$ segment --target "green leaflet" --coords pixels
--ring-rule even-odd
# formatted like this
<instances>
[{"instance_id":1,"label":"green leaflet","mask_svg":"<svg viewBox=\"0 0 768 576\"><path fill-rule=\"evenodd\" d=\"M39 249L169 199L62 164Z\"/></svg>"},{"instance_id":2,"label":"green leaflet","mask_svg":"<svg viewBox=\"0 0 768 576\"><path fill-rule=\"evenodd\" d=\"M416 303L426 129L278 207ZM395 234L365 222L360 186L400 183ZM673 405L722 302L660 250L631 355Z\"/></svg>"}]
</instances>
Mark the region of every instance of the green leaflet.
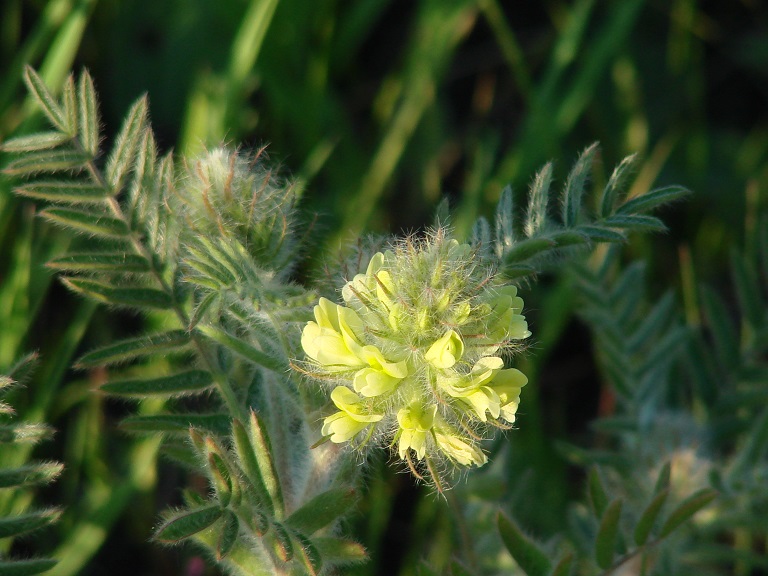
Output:
<instances>
[{"instance_id":1,"label":"green leaflet","mask_svg":"<svg viewBox=\"0 0 768 576\"><path fill-rule=\"evenodd\" d=\"M83 148L94 157L98 154L99 140L99 118L97 100L92 78L86 71L80 76L77 93L78 101L78 113L79 129L78 131Z\"/></svg>"},{"instance_id":2,"label":"green leaflet","mask_svg":"<svg viewBox=\"0 0 768 576\"><path fill-rule=\"evenodd\" d=\"M618 194L623 190L633 171L637 156L634 154L624 158L614 170L610 178L601 195L599 216L603 218L607 217L614 211Z\"/></svg>"},{"instance_id":3,"label":"green leaflet","mask_svg":"<svg viewBox=\"0 0 768 576\"><path fill-rule=\"evenodd\" d=\"M324 564L331 565L341 566L363 562L368 559L365 549L361 544L350 540L334 537L315 537L313 542L323 559Z\"/></svg>"},{"instance_id":4,"label":"green leaflet","mask_svg":"<svg viewBox=\"0 0 768 576\"><path fill-rule=\"evenodd\" d=\"M4 488L41 485L49 483L56 479L60 474L63 469L63 465L55 462L42 462L9 469L0 469L0 488Z\"/></svg>"},{"instance_id":5,"label":"green leaflet","mask_svg":"<svg viewBox=\"0 0 768 576\"><path fill-rule=\"evenodd\" d=\"M299 546L295 548L296 555L309 576L318 576L322 568L323 564L322 558L318 550L312 541L300 533L294 533L294 537Z\"/></svg>"},{"instance_id":6,"label":"green leaflet","mask_svg":"<svg viewBox=\"0 0 768 576\"><path fill-rule=\"evenodd\" d=\"M237 541L240 527L239 521L236 515L231 510L225 510L222 519L222 526L216 548L216 552L217 560L221 560L227 556Z\"/></svg>"},{"instance_id":7,"label":"green leaflet","mask_svg":"<svg viewBox=\"0 0 768 576\"><path fill-rule=\"evenodd\" d=\"M250 436L243 423L236 419L232 423L232 431L235 449L239 465L257 496L261 505L270 515L274 514L274 506L271 496L267 490L262 473L262 468L266 469L267 475L272 467L272 462L259 462L259 456L262 455L251 442Z\"/></svg>"},{"instance_id":8,"label":"green leaflet","mask_svg":"<svg viewBox=\"0 0 768 576\"><path fill-rule=\"evenodd\" d=\"M92 351L81 357L76 363L76 367L83 368L112 365L160 353L178 352L184 350L191 341L189 333L183 330L173 330L166 332L158 333L119 341Z\"/></svg>"},{"instance_id":9,"label":"green leaflet","mask_svg":"<svg viewBox=\"0 0 768 576\"><path fill-rule=\"evenodd\" d=\"M669 186L653 190L629 200L623 204L616 210L616 214L636 214L653 210L660 206L679 200L691 194L688 189L678 186Z\"/></svg>"},{"instance_id":10,"label":"green leaflet","mask_svg":"<svg viewBox=\"0 0 768 576\"><path fill-rule=\"evenodd\" d=\"M497 525L503 541L507 549L518 564L528 576L549 576L551 568L551 563L547 554L525 535L513 521L500 513L497 518Z\"/></svg>"},{"instance_id":11,"label":"green leaflet","mask_svg":"<svg viewBox=\"0 0 768 576\"><path fill-rule=\"evenodd\" d=\"M641 546L645 544L656 520L669 494L669 489L664 489L655 496L646 507L640 517L634 531L634 540L637 545Z\"/></svg>"},{"instance_id":12,"label":"green leaflet","mask_svg":"<svg viewBox=\"0 0 768 576\"><path fill-rule=\"evenodd\" d=\"M56 131L49 132L41 132L29 135L15 137L7 140L0 145L0 150L9 153L13 153L32 152L53 149L72 140L72 136L68 134Z\"/></svg>"},{"instance_id":13,"label":"green leaflet","mask_svg":"<svg viewBox=\"0 0 768 576\"><path fill-rule=\"evenodd\" d=\"M145 272L150 271L150 263L142 256L118 252L112 253L76 253L54 259L48 262L47 266L53 269L68 272L108 272L112 273Z\"/></svg>"},{"instance_id":14,"label":"green leaflet","mask_svg":"<svg viewBox=\"0 0 768 576\"><path fill-rule=\"evenodd\" d=\"M4 576L32 576L46 572L56 565L57 561L52 559L43 558L39 559L15 560L0 560L0 573Z\"/></svg>"},{"instance_id":15,"label":"green leaflet","mask_svg":"<svg viewBox=\"0 0 768 576\"><path fill-rule=\"evenodd\" d=\"M113 395L142 398L154 396L173 396L203 392L214 384L213 377L210 372L199 370L191 370L155 379L114 381L102 385L101 390Z\"/></svg>"},{"instance_id":16,"label":"green leaflet","mask_svg":"<svg viewBox=\"0 0 768 576\"><path fill-rule=\"evenodd\" d=\"M629 231L650 232L662 232L667 230L666 226L660 219L653 216L632 214L615 214L604 219L601 223L609 227L618 228Z\"/></svg>"},{"instance_id":17,"label":"green leaflet","mask_svg":"<svg viewBox=\"0 0 768 576\"><path fill-rule=\"evenodd\" d=\"M63 111L53 97L42 79L32 67L26 65L24 73L24 79L31 94L38 103L46 116L51 123L62 132L74 136L74 127L70 125Z\"/></svg>"},{"instance_id":18,"label":"green leaflet","mask_svg":"<svg viewBox=\"0 0 768 576\"><path fill-rule=\"evenodd\" d=\"M595 558L597 563L601 568L606 569L610 567L613 561L619 532L619 522L621 514L622 504L622 500L617 498L608 505L602 517L598 531L595 540Z\"/></svg>"},{"instance_id":19,"label":"green leaflet","mask_svg":"<svg viewBox=\"0 0 768 576\"><path fill-rule=\"evenodd\" d=\"M353 508L357 498L354 490L347 488L337 488L320 493L290 515L285 521L285 525L305 534L310 535L336 520Z\"/></svg>"},{"instance_id":20,"label":"green leaflet","mask_svg":"<svg viewBox=\"0 0 768 576\"><path fill-rule=\"evenodd\" d=\"M38 181L16 187L14 191L18 194L27 197L41 199L56 202L82 204L102 202L109 197L109 190L100 185L85 181Z\"/></svg>"},{"instance_id":21,"label":"green leaflet","mask_svg":"<svg viewBox=\"0 0 768 576\"><path fill-rule=\"evenodd\" d=\"M159 527L153 536L153 539L159 542L169 544L174 544L186 539L207 528L219 519L223 515L223 510L217 505L211 505L191 510L187 510L174 514Z\"/></svg>"},{"instance_id":22,"label":"green leaflet","mask_svg":"<svg viewBox=\"0 0 768 576\"><path fill-rule=\"evenodd\" d=\"M718 496L718 492L709 488L705 488L698 491L687 498L674 509L662 526L659 534L662 537L666 536L689 519L700 510L706 506Z\"/></svg>"},{"instance_id":23,"label":"green leaflet","mask_svg":"<svg viewBox=\"0 0 768 576\"><path fill-rule=\"evenodd\" d=\"M544 228L547 218L547 212L549 201L549 190L551 185L553 166L551 162L545 165L536 175L529 191L529 200L524 229L526 237L532 237Z\"/></svg>"},{"instance_id":24,"label":"green leaflet","mask_svg":"<svg viewBox=\"0 0 768 576\"><path fill-rule=\"evenodd\" d=\"M582 199L589 172L592 166L593 158L598 149L597 143L594 143L585 150L574 165L566 181L563 199L562 216L562 221L566 227L572 227L576 225L582 205Z\"/></svg>"},{"instance_id":25,"label":"green leaflet","mask_svg":"<svg viewBox=\"0 0 768 576\"><path fill-rule=\"evenodd\" d=\"M248 434L250 443L253 448L266 489L269 494L269 499L273 504L276 518L282 518L284 511L284 505L281 484L272 456L272 446L266 428L255 412L251 410L250 415Z\"/></svg>"},{"instance_id":26,"label":"green leaflet","mask_svg":"<svg viewBox=\"0 0 768 576\"><path fill-rule=\"evenodd\" d=\"M108 159L105 171L106 178L115 194L122 189L124 179L130 170L139 151L142 141L141 135L146 131L147 102L146 97L137 101L130 109L116 140L113 150Z\"/></svg>"},{"instance_id":27,"label":"green leaflet","mask_svg":"<svg viewBox=\"0 0 768 576\"><path fill-rule=\"evenodd\" d=\"M170 296L165 292L151 288L137 287L117 287L92 280L74 277L62 278L62 282L68 287L75 291L104 303L115 305L143 308L168 309L172 307L173 302Z\"/></svg>"},{"instance_id":28,"label":"green leaflet","mask_svg":"<svg viewBox=\"0 0 768 576\"><path fill-rule=\"evenodd\" d=\"M0 538L5 538L17 536L37 530L56 522L61 515L61 510L54 508L49 509L40 510L15 516L4 517L0 517Z\"/></svg>"},{"instance_id":29,"label":"green leaflet","mask_svg":"<svg viewBox=\"0 0 768 576\"><path fill-rule=\"evenodd\" d=\"M67 208L48 208L40 212L41 216L55 223L79 232L84 232L90 235L108 238L123 238L129 234L129 228L123 220L100 214Z\"/></svg>"},{"instance_id":30,"label":"green leaflet","mask_svg":"<svg viewBox=\"0 0 768 576\"><path fill-rule=\"evenodd\" d=\"M608 497L598 470L597 467L592 467L589 472L588 477L588 491L591 503L595 514L597 518L602 517L608 504Z\"/></svg>"},{"instance_id":31,"label":"green leaflet","mask_svg":"<svg viewBox=\"0 0 768 576\"><path fill-rule=\"evenodd\" d=\"M16 442L19 443L34 443L51 438L53 435L53 431L48 425L34 424L23 424L16 424L0 425L0 444ZM1 409L0 413L4 413Z\"/></svg>"},{"instance_id":32,"label":"green leaflet","mask_svg":"<svg viewBox=\"0 0 768 576\"><path fill-rule=\"evenodd\" d=\"M49 172L73 171L82 168L91 158L89 154L83 151L63 148L65 149L40 150L32 152L28 152L8 163L2 171L9 176L21 176Z\"/></svg>"},{"instance_id":33,"label":"green leaflet","mask_svg":"<svg viewBox=\"0 0 768 576\"><path fill-rule=\"evenodd\" d=\"M293 558L294 550L292 540L287 530L280 523L273 523L271 534L272 535L271 542L274 551L283 562L288 562Z\"/></svg>"}]
</instances>

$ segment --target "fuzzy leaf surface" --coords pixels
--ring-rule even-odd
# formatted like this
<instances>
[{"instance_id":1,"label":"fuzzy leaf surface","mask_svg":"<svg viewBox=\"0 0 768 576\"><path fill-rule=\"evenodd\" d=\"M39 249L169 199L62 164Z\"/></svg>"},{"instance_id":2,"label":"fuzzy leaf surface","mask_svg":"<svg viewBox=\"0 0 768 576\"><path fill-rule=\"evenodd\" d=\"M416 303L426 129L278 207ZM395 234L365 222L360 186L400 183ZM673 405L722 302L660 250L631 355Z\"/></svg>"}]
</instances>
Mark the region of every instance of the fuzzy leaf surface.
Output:
<instances>
[{"instance_id":1,"label":"fuzzy leaf surface","mask_svg":"<svg viewBox=\"0 0 768 576\"><path fill-rule=\"evenodd\" d=\"M602 517L598 531L595 540L595 558L597 563L601 568L606 569L612 565L619 532L619 522L621 514L622 504L622 499L614 499L607 507Z\"/></svg>"},{"instance_id":2,"label":"fuzzy leaf surface","mask_svg":"<svg viewBox=\"0 0 768 576\"><path fill-rule=\"evenodd\" d=\"M139 287L116 287L92 280L74 277L61 278L65 285L73 290L100 302L114 305L143 308L166 309L170 308L173 304L171 297L166 293L155 289Z\"/></svg>"},{"instance_id":3,"label":"fuzzy leaf surface","mask_svg":"<svg viewBox=\"0 0 768 576\"><path fill-rule=\"evenodd\" d=\"M174 515L160 526L153 536L153 539L162 543L173 544L180 542L209 527L221 517L223 513L222 509L217 505L211 505L191 510L186 510L180 513Z\"/></svg>"},{"instance_id":4,"label":"fuzzy leaf surface","mask_svg":"<svg viewBox=\"0 0 768 576\"><path fill-rule=\"evenodd\" d=\"M128 235L129 231L128 226L121 220L100 214L75 209L57 207L44 209L40 215L50 221L79 232L84 232L90 235L108 238L122 238Z\"/></svg>"},{"instance_id":5,"label":"fuzzy leaf surface","mask_svg":"<svg viewBox=\"0 0 768 576\"><path fill-rule=\"evenodd\" d=\"M15 516L9 516L0 518L0 538L5 538L19 535L34 531L49 525L57 521L61 514L61 511L57 509L46 509Z\"/></svg>"},{"instance_id":6,"label":"fuzzy leaf surface","mask_svg":"<svg viewBox=\"0 0 768 576\"><path fill-rule=\"evenodd\" d=\"M8 469L0 469L0 488L43 485L52 481L60 474L63 469L63 465L55 462L44 462Z\"/></svg>"},{"instance_id":7,"label":"fuzzy leaf surface","mask_svg":"<svg viewBox=\"0 0 768 576\"><path fill-rule=\"evenodd\" d=\"M623 204L617 209L616 214L636 214L653 210L663 205L683 198L687 196L691 193L688 189L678 186L669 186L653 190L629 200Z\"/></svg>"},{"instance_id":8,"label":"fuzzy leaf surface","mask_svg":"<svg viewBox=\"0 0 768 576\"><path fill-rule=\"evenodd\" d=\"M9 153L16 153L40 151L55 148L72 140L72 136L68 134L56 131L42 132L29 135L15 137L7 140L0 145L0 150Z\"/></svg>"},{"instance_id":9,"label":"fuzzy leaf surface","mask_svg":"<svg viewBox=\"0 0 768 576\"><path fill-rule=\"evenodd\" d=\"M131 107L121 128L116 138L114 148L107 162L106 169L106 178L113 190L117 192L121 189L124 178L133 164L142 140L142 135L145 130L147 111L147 101L145 97L140 99Z\"/></svg>"},{"instance_id":10,"label":"fuzzy leaf surface","mask_svg":"<svg viewBox=\"0 0 768 576\"><path fill-rule=\"evenodd\" d=\"M71 128L68 124L67 119L63 111L50 92L42 79L36 71L31 67L27 66L24 72L24 80L28 88L30 93L40 106L51 124L62 132L69 133Z\"/></svg>"},{"instance_id":11,"label":"fuzzy leaf surface","mask_svg":"<svg viewBox=\"0 0 768 576\"><path fill-rule=\"evenodd\" d=\"M21 196L63 203L84 204L90 204L102 202L109 196L109 191L102 186L83 181L38 181L16 187L14 191Z\"/></svg>"},{"instance_id":12,"label":"fuzzy leaf surface","mask_svg":"<svg viewBox=\"0 0 768 576\"><path fill-rule=\"evenodd\" d=\"M62 149L42 150L27 153L8 163L2 171L9 176L18 176L36 174L46 172L50 173L75 170L82 168L90 159L89 155L82 151L65 148Z\"/></svg>"},{"instance_id":13,"label":"fuzzy leaf surface","mask_svg":"<svg viewBox=\"0 0 768 576\"><path fill-rule=\"evenodd\" d=\"M213 385L214 381L210 372L201 370L192 370L172 375L153 379L116 381L107 383L101 386L101 390L113 395L143 398L155 396L171 396L183 394L199 393Z\"/></svg>"},{"instance_id":14,"label":"fuzzy leaf surface","mask_svg":"<svg viewBox=\"0 0 768 576\"><path fill-rule=\"evenodd\" d=\"M135 338L126 339L94 350L84 355L77 361L76 366L82 368L113 365L155 354L182 351L191 341L189 333L183 330L173 330L166 332L152 334Z\"/></svg>"},{"instance_id":15,"label":"fuzzy leaf surface","mask_svg":"<svg viewBox=\"0 0 768 576\"><path fill-rule=\"evenodd\" d=\"M522 570L529 576L549 576L551 565L548 555L523 533L517 525L503 514L499 514L497 518L498 528L505 546Z\"/></svg>"},{"instance_id":16,"label":"fuzzy leaf surface","mask_svg":"<svg viewBox=\"0 0 768 576\"><path fill-rule=\"evenodd\" d=\"M285 520L285 524L305 534L310 535L334 521L352 509L356 500L356 494L352 489L335 488L319 494L294 512Z\"/></svg>"},{"instance_id":17,"label":"fuzzy leaf surface","mask_svg":"<svg viewBox=\"0 0 768 576\"><path fill-rule=\"evenodd\" d=\"M318 537L312 539L315 545L322 556L324 564L340 566L359 563L366 561L368 557L364 547L357 542L341 538L331 537Z\"/></svg>"},{"instance_id":18,"label":"fuzzy leaf surface","mask_svg":"<svg viewBox=\"0 0 768 576\"><path fill-rule=\"evenodd\" d=\"M48 267L57 270L71 272L109 272L116 273L139 272L146 272L150 270L150 263L143 257L138 255L121 253L92 253L77 253L53 259L47 263Z\"/></svg>"}]
</instances>

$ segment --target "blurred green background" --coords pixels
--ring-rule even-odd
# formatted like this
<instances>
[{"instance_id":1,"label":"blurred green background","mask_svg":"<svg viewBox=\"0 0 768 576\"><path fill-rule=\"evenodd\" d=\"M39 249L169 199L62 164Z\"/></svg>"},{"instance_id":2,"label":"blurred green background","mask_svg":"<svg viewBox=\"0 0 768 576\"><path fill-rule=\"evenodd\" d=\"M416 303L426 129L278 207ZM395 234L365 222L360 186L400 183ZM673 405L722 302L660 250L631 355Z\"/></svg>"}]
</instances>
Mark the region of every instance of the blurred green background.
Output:
<instances>
[{"instance_id":1,"label":"blurred green background","mask_svg":"<svg viewBox=\"0 0 768 576\"><path fill-rule=\"evenodd\" d=\"M505 2L501 0L79 0L5 0L0 7L0 140L41 127L41 120L28 105L21 81L22 65L31 63L55 89L72 69L89 68L100 94L105 134L114 135L130 103L145 92L149 95L152 120L161 148L190 154L223 142L257 148L266 144L273 163L297 180L306 214L306 260L342 245L364 230L398 233L425 228L442 196L450 198L457 235L464 236L478 215L489 215L503 187L510 183L521 200L537 168L554 158L559 182L581 150L596 140L602 144L601 160L593 178L599 186L622 157L636 152L642 157L630 195L675 182L694 190L694 197L659 214L671 228L668 234L631 243L626 256L649 262L652 295L671 285L684 288L682 277L726 286L728 250L754 231L754 213L768 202L768 5L757 0L710 2L653 0ZM72 359L89 347L139 330L142 320L124 315L118 323L58 287L42 264L73 240L33 219L35 205L12 197L8 178L0 182L0 372L24 351L39 350L44 361L34 382L16 400L23 414L51 422L61 433L41 454L67 462L65 476L41 498L70 506L59 528L28 544L67 557L55 574L197 574L190 551L165 551L146 544L157 511L178 500L179 472L164 463L154 474L155 443L124 437L113 428L127 408L91 392L105 376L68 371ZM533 384L524 393L518 431L509 434L515 458L537 482L547 506L520 506L515 512L544 536L555 529L580 484L552 446L557 438L579 443L599 408L600 389L586 332L572 317L573 303L566 284L546 277L532 290L522 289L537 344L525 362ZM363 503L364 516L352 522L375 560L361 574L393 574L406 567L428 538L440 541L440 506L378 462L371 469L373 498ZM689 290L685 304L695 317L696 303Z\"/></svg>"}]
</instances>

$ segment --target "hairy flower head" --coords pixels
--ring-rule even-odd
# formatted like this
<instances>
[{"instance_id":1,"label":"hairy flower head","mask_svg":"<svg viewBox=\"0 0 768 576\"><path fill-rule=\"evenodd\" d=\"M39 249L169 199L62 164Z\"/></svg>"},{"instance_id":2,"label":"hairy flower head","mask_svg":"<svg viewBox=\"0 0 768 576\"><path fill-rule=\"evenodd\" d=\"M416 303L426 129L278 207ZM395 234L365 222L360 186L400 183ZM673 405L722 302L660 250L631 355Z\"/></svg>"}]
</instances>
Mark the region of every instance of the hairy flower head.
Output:
<instances>
[{"instance_id":1,"label":"hairy flower head","mask_svg":"<svg viewBox=\"0 0 768 576\"><path fill-rule=\"evenodd\" d=\"M174 199L179 202L185 217L186 229L195 235L210 237L221 236L229 242L238 242L245 247L258 264L275 272L285 271L292 260L295 247L291 233L295 199L295 192L292 184L283 180L263 163L263 150L251 155L221 147L209 150L186 163L184 173Z\"/></svg>"},{"instance_id":2,"label":"hairy flower head","mask_svg":"<svg viewBox=\"0 0 768 576\"><path fill-rule=\"evenodd\" d=\"M331 396L337 410L325 419L322 433L335 443L349 442L360 448L374 438L396 446L398 457L414 469L422 460L431 471L433 463L448 463L457 468L482 465L487 461L478 443L494 426L503 427L514 422L521 388L528 382L524 374L514 368L504 368L503 357L531 335L522 312L523 302L514 286L505 285L487 264L478 259L472 247L447 237L444 230L421 241L406 239L389 250L372 255L365 273L357 274L342 287L343 306L322 298L314 309L315 320L308 323L302 333L302 346L309 360L309 373L335 384Z\"/></svg>"}]
</instances>

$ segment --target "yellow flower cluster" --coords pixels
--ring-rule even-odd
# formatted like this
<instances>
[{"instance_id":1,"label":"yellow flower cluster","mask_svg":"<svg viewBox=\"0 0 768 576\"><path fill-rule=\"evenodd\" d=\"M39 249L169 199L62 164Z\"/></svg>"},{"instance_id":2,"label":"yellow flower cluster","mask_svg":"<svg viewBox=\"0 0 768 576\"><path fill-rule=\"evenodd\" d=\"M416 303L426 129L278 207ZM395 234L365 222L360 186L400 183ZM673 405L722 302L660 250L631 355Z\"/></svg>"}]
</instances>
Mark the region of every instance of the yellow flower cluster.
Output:
<instances>
[{"instance_id":1,"label":"yellow flower cluster","mask_svg":"<svg viewBox=\"0 0 768 576\"><path fill-rule=\"evenodd\" d=\"M397 446L397 454L413 468L413 460L448 461L456 466L481 466L487 459L478 444L490 424L514 423L521 388L528 382L524 374L513 368L505 369L502 354L530 335L522 312L523 302L514 286L505 286L476 261L471 247L438 234L417 246L409 240L389 251L373 255L365 273L357 275L342 288L344 307L322 297L314 309L314 319L303 330L301 344L311 364L311 372L336 382L330 397L338 410L325 419L321 433L335 443L352 442L361 447L374 437Z\"/></svg>"}]
</instances>

